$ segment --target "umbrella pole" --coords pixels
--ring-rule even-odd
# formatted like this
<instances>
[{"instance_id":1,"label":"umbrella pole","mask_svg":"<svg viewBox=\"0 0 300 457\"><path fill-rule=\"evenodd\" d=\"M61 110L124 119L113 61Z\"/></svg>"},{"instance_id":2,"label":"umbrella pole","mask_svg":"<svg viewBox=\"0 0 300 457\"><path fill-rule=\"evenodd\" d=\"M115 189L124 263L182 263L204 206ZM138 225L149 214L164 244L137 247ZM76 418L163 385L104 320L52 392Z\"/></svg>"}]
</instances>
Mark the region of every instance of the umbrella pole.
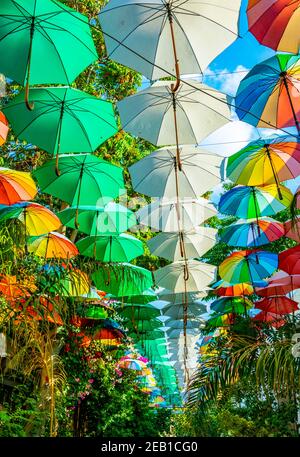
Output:
<instances>
[{"instance_id":1,"label":"umbrella pole","mask_svg":"<svg viewBox=\"0 0 300 457\"><path fill-rule=\"evenodd\" d=\"M79 185L78 192L76 209L75 216L75 227L78 231L79 227L78 218L79 214L79 210L80 198L82 182L84 168L84 164L82 164L79 178Z\"/></svg>"},{"instance_id":2,"label":"umbrella pole","mask_svg":"<svg viewBox=\"0 0 300 457\"><path fill-rule=\"evenodd\" d=\"M61 175L58 164L59 162L59 158L60 148L61 138L62 124L64 112L65 101L65 97L63 101L62 99L61 107L59 123L58 128L58 142L56 156L56 161L55 172L58 177Z\"/></svg>"},{"instance_id":3,"label":"umbrella pole","mask_svg":"<svg viewBox=\"0 0 300 457\"><path fill-rule=\"evenodd\" d=\"M179 137L177 119L177 111L176 100L175 91L174 93L172 89L172 103L173 107L174 123L175 130L176 148L176 157L179 171L182 171L182 166L180 156L179 141Z\"/></svg>"},{"instance_id":4,"label":"umbrella pole","mask_svg":"<svg viewBox=\"0 0 300 457\"><path fill-rule=\"evenodd\" d=\"M299 136L300 134L300 127L295 110L293 104L288 86L288 83L286 78L287 74L286 72L282 72L281 74L282 80L284 84L288 97L290 105L295 123L297 130Z\"/></svg>"},{"instance_id":5,"label":"umbrella pole","mask_svg":"<svg viewBox=\"0 0 300 457\"><path fill-rule=\"evenodd\" d=\"M24 218L25 234L25 255L28 255L28 251L27 236L27 223L26 219L27 215L26 212L26 208L24 208Z\"/></svg>"},{"instance_id":6,"label":"umbrella pole","mask_svg":"<svg viewBox=\"0 0 300 457\"><path fill-rule=\"evenodd\" d=\"M176 83L171 85L172 92L174 93L178 90L180 83L180 78L179 61L177 55L176 43L173 24L173 18L171 9L169 3L166 3L166 6L169 23L170 27L172 44L173 51L175 64L176 78Z\"/></svg>"},{"instance_id":7,"label":"umbrella pole","mask_svg":"<svg viewBox=\"0 0 300 457\"><path fill-rule=\"evenodd\" d=\"M30 40L28 56L27 61L27 72L26 76L25 93L25 103L28 110L31 111L34 109L34 103L30 103L29 100L29 88L30 82L31 62L32 50L33 40L35 28L35 18L33 15L30 30Z\"/></svg>"},{"instance_id":8,"label":"umbrella pole","mask_svg":"<svg viewBox=\"0 0 300 457\"><path fill-rule=\"evenodd\" d=\"M252 191L254 204L256 220L257 224L258 232L259 237L261 234L260 232L259 221L258 211L257 200L254 186L252 186Z\"/></svg>"},{"instance_id":9,"label":"umbrella pole","mask_svg":"<svg viewBox=\"0 0 300 457\"><path fill-rule=\"evenodd\" d=\"M275 181L278 193L279 199L282 200L283 200L283 197L280 189L280 185L277 174L276 173L272 159L270 152L269 145L267 144L265 144L266 152L270 163Z\"/></svg>"}]
</instances>

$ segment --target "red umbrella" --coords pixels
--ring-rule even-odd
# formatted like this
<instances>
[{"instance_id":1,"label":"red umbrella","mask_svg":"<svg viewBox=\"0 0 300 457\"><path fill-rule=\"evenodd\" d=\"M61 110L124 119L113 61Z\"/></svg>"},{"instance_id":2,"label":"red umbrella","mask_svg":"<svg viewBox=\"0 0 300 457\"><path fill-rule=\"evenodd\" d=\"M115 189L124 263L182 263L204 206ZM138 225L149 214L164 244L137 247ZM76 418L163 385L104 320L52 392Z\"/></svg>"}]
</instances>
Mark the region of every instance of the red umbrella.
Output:
<instances>
[{"instance_id":1,"label":"red umbrella","mask_svg":"<svg viewBox=\"0 0 300 457\"><path fill-rule=\"evenodd\" d=\"M285 323L284 319L282 319L282 316L274 313L262 311L254 317L253 316L252 320L260 322L270 323L273 327L278 328L284 325Z\"/></svg>"},{"instance_id":2,"label":"red umbrella","mask_svg":"<svg viewBox=\"0 0 300 457\"><path fill-rule=\"evenodd\" d=\"M283 271L279 271L271 277L268 281L268 286L264 287L260 287L255 289L256 294L260 296L267 297L279 295L285 295L295 289L300 288L300 274L294 275L290 275Z\"/></svg>"},{"instance_id":3,"label":"red umbrella","mask_svg":"<svg viewBox=\"0 0 300 457\"><path fill-rule=\"evenodd\" d=\"M293 312L299 309L298 307L298 303L291 299L283 295L283 296L266 297L259 301L255 302L255 307L269 313L274 313L280 315L288 314Z\"/></svg>"},{"instance_id":4,"label":"red umbrella","mask_svg":"<svg viewBox=\"0 0 300 457\"><path fill-rule=\"evenodd\" d=\"M284 223L285 235L287 237L297 242L298 243L300 243L300 219L298 218L295 219L297 220L290 220Z\"/></svg>"},{"instance_id":5,"label":"red umbrella","mask_svg":"<svg viewBox=\"0 0 300 457\"><path fill-rule=\"evenodd\" d=\"M291 275L293 275L300 274L300 245L299 245L292 248L286 250L280 253L278 258L279 262L278 268L286 272Z\"/></svg>"}]
</instances>

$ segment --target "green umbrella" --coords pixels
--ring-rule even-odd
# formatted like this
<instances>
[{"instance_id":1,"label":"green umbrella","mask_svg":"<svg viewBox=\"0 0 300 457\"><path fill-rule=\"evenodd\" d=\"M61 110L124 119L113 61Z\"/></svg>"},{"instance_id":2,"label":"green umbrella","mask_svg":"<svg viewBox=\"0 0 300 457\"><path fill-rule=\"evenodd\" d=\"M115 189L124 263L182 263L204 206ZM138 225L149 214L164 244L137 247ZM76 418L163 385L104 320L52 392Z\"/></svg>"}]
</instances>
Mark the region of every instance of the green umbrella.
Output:
<instances>
[{"instance_id":1,"label":"green umbrella","mask_svg":"<svg viewBox=\"0 0 300 457\"><path fill-rule=\"evenodd\" d=\"M120 235L112 235L90 236L80 240L76 244L80 253L83 255L94 258L103 262L127 262L143 254L144 251L142 242L134 237L126 234L122 234Z\"/></svg>"},{"instance_id":2,"label":"green umbrella","mask_svg":"<svg viewBox=\"0 0 300 457\"><path fill-rule=\"evenodd\" d=\"M59 217L63 225L73 228L76 228L79 224L80 231L89 235L95 235L108 233L114 233L118 234L126 231L137 223L134 213L122 205L111 202L104 207L92 206L87 206L71 207L64 210L59 213Z\"/></svg>"},{"instance_id":3,"label":"green umbrella","mask_svg":"<svg viewBox=\"0 0 300 457\"><path fill-rule=\"evenodd\" d=\"M121 297L141 294L146 289L153 286L153 280L152 273L147 269L126 263L119 263L121 264L103 266L92 274L92 278L98 289L106 292L116 297Z\"/></svg>"},{"instance_id":4,"label":"green umbrella","mask_svg":"<svg viewBox=\"0 0 300 457\"><path fill-rule=\"evenodd\" d=\"M160 316L160 311L152 306L148 305L124 305L118 308L118 314L123 317L128 319L134 323L145 320L150 320L159 316ZM160 326L162 325L160 322Z\"/></svg>"},{"instance_id":5,"label":"green umbrella","mask_svg":"<svg viewBox=\"0 0 300 457\"><path fill-rule=\"evenodd\" d=\"M158 340L156 339L161 338L164 336L164 332L160 330L157 329L153 330L138 330L130 329L130 331L127 336L129 336L136 340L145 342L145 340Z\"/></svg>"},{"instance_id":6,"label":"green umbrella","mask_svg":"<svg viewBox=\"0 0 300 457\"><path fill-rule=\"evenodd\" d=\"M134 295L123 297L122 301L126 304L139 304L143 305L158 300L158 296L155 294L153 290L150 289L146 290L141 294Z\"/></svg>"},{"instance_id":7,"label":"green umbrella","mask_svg":"<svg viewBox=\"0 0 300 457\"><path fill-rule=\"evenodd\" d=\"M88 23L88 18L55 0L1 0L0 9L0 53L1 57L0 72L6 76L26 86L26 101L28 108L32 109L28 102L28 92L29 84L70 84L84 69L98 58Z\"/></svg>"},{"instance_id":8,"label":"green umbrella","mask_svg":"<svg viewBox=\"0 0 300 457\"><path fill-rule=\"evenodd\" d=\"M92 153L105 141L117 132L117 126L112 103L95 97L81 91L67 87L48 87L44 88L30 88L30 97L35 104L35 111L28 111L23 101L22 93L16 96L3 110L10 122L16 136L27 141L56 156L56 169L58 175L58 155L65 153Z\"/></svg>"},{"instance_id":9,"label":"green umbrella","mask_svg":"<svg viewBox=\"0 0 300 457\"><path fill-rule=\"evenodd\" d=\"M123 170L121 168L90 154L69 154L60 156L60 176L58 177L55 172L55 159L49 161L32 173L37 180L41 191L61 199L74 207L78 208L78 218L79 216L79 206L85 206L95 204L102 205L117 197L125 191L125 186L123 178ZM65 222L69 213L66 211ZM76 225L76 213L74 224ZM83 219L83 225L86 225Z\"/></svg>"}]
</instances>

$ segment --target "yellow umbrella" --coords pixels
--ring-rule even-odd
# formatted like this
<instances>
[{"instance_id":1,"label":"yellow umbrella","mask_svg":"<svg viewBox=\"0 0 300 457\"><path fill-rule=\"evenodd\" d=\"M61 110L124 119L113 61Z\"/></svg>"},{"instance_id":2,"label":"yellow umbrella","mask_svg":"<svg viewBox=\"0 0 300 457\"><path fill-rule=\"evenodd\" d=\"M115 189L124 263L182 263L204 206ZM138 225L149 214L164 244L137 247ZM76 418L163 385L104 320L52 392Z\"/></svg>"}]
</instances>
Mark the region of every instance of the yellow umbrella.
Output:
<instances>
[{"instance_id":1,"label":"yellow umbrella","mask_svg":"<svg viewBox=\"0 0 300 457\"><path fill-rule=\"evenodd\" d=\"M34 252L36 256L47 258L53 258L70 259L78 254L78 250L74 244L65 236L59 233L55 232L51 232L47 234L34 239L28 248L29 252Z\"/></svg>"}]
</instances>

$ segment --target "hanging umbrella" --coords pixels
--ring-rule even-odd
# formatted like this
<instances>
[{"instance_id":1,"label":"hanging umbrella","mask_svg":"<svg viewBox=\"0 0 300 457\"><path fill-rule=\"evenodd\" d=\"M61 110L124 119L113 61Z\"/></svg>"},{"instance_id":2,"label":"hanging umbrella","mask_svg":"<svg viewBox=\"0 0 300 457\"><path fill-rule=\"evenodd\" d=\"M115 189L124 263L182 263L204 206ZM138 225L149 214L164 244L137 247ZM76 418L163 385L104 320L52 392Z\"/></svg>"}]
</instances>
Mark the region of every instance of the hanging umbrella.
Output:
<instances>
[{"instance_id":1,"label":"hanging umbrella","mask_svg":"<svg viewBox=\"0 0 300 457\"><path fill-rule=\"evenodd\" d=\"M299 42L300 38L298 30L299 4L298 0L294 1L288 0L274 1L252 0L248 6L247 12L249 29L260 43L275 50L298 54L299 50Z\"/></svg>"},{"instance_id":2,"label":"hanging umbrella","mask_svg":"<svg viewBox=\"0 0 300 457\"><path fill-rule=\"evenodd\" d=\"M188 84L184 82L180 84L177 93L172 92L172 81L162 81L156 82L152 86L122 100L118 104L122 125L124 130L136 136L143 138L156 145L189 144L198 144L210 133L230 121L230 110L227 104L226 96L217 91L190 79ZM176 120L174 123L174 112Z\"/></svg>"},{"instance_id":3,"label":"hanging umbrella","mask_svg":"<svg viewBox=\"0 0 300 457\"><path fill-rule=\"evenodd\" d=\"M111 0L100 12L99 18L110 59L135 69L152 80L175 74L201 74L214 58L235 40L238 34L238 23L240 4L239 0L225 0L220 5L211 0L204 3L199 0L188 0L184 2L166 2L162 0L151 0L146 3L142 0L126 1Z\"/></svg>"},{"instance_id":4,"label":"hanging umbrella","mask_svg":"<svg viewBox=\"0 0 300 457\"><path fill-rule=\"evenodd\" d=\"M211 217L215 216L217 212L213 205L207 200L203 198L197 199L179 199L179 213L178 210L178 205L176 200L163 199L158 199L152 203L138 210L136 214L138 222L143 225L148 226L154 229L165 232L171 232L178 231L178 224L182 230L188 231L200 224ZM178 219L178 212L179 214L179 222Z\"/></svg>"},{"instance_id":5,"label":"hanging umbrella","mask_svg":"<svg viewBox=\"0 0 300 457\"><path fill-rule=\"evenodd\" d=\"M221 241L231 246L250 247L258 247L275 241L284 235L284 228L283 224L270 218L262 218L258 219L240 220L232 224L221 231Z\"/></svg>"},{"instance_id":6,"label":"hanging umbrella","mask_svg":"<svg viewBox=\"0 0 300 457\"><path fill-rule=\"evenodd\" d=\"M0 205L11 205L18 202L33 199L37 193L37 189L35 184L29 173L13 170L6 168L0 167Z\"/></svg>"},{"instance_id":7,"label":"hanging umbrella","mask_svg":"<svg viewBox=\"0 0 300 457\"><path fill-rule=\"evenodd\" d=\"M4 114L0 111L0 146L3 145L6 141L9 130L8 122Z\"/></svg>"},{"instance_id":8,"label":"hanging umbrella","mask_svg":"<svg viewBox=\"0 0 300 457\"><path fill-rule=\"evenodd\" d=\"M118 367L142 372L146 366L146 364L139 360L133 359L126 359L124 360L120 360L118 363Z\"/></svg>"},{"instance_id":9,"label":"hanging umbrella","mask_svg":"<svg viewBox=\"0 0 300 457\"><path fill-rule=\"evenodd\" d=\"M92 273L92 278L94 282L99 289L107 292L116 297L123 297L142 294L144 290L153 286L153 280L151 272L147 269L126 263L121 263L114 266L109 265L106 267L104 266Z\"/></svg>"},{"instance_id":10,"label":"hanging umbrella","mask_svg":"<svg viewBox=\"0 0 300 457\"><path fill-rule=\"evenodd\" d=\"M255 302L255 307L265 312L269 312L274 313L278 315L282 315L291 313L298 310L298 303L295 301L283 295L281 296L266 297L261 300Z\"/></svg>"},{"instance_id":11,"label":"hanging umbrella","mask_svg":"<svg viewBox=\"0 0 300 457\"><path fill-rule=\"evenodd\" d=\"M298 89L300 76L299 65L299 56L293 56L286 54L278 54L254 66L252 69L240 83L236 96L236 112L240 120L255 126L262 127L283 128L296 126L298 132L300 131L298 118L300 107L300 102L298 94Z\"/></svg>"},{"instance_id":12,"label":"hanging umbrella","mask_svg":"<svg viewBox=\"0 0 300 457\"><path fill-rule=\"evenodd\" d=\"M271 324L274 328L279 328L285 324L285 322L282 317L282 315L279 315L271 312L261 311L261 312L255 315L252 319L254 321L262 322Z\"/></svg>"},{"instance_id":13,"label":"hanging umbrella","mask_svg":"<svg viewBox=\"0 0 300 457\"><path fill-rule=\"evenodd\" d=\"M283 181L296 178L300 173L300 145L295 138L287 136L283 136L267 141L263 140L255 141L237 153L228 158L227 169L227 177L236 183L251 186L258 186L268 184L276 183L277 191L280 200L284 200L279 183Z\"/></svg>"},{"instance_id":14,"label":"hanging umbrella","mask_svg":"<svg viewBox=\"0 0 300 457\"><path fill-rule=\"evenodd\" d=\"M207 322L208 326L213 327L227 327L233 324L234 322L233 316L230 314L220 314L215 313L209 318Z\"/></svg>"},{"instance_id":15,"label":"hanging umbrella","mask_svg":"<svg viewBox=\"0 0 300 457\"><path fill-rule=\"evenodd\" d=\"M154 318L150 320L140 320L132 321L127 319L124 325L130 329L131 331L133 330L137 333L145 331L149 331L157 329L162 326L161 322Z\"/></svg>"},{"instance_id":16,"label":"hanging umbrella","mask_svg":"<svg viewBox=\"0 0 300 457\"><path fill-rule=\"evenodd\" d=\"M78 75L89 65L98 59L97 54L90 30L87 17L55 0L26 0L2 0L0 8L0 49L1 57L0 71L10 78L27 87L31 84L71 84Z\"/></svg>"},{"instance_id":17,"label":"hanging umbrella","mask_svg":"<svg viewBox=\"0 0 300 457\"><path fill-rule=\"evenodd\" d=\"M31 202L23 202L8 206L0 206L0 222L10 219L18 219L24 224L26 232L29 236L39 236L58 229L61 227L61 222L55 214L47 208L39 204Z\"/></svg>"},{"instance_id":18,"label":"hanging umbrella","mask_svg":"<svg viewBox=\"0 0 300 457\"><path fill-rule=\"evenodd\" d=\"M55 291L57 291L58 295L74 297L78 297L89 292L90 288L90 280L88 275L82 271L76 268L77 269L70 270L65 278L58 281L54 288Z\"/></svg>"},{"instance_id":19,"label":"hanging umbrella","mask_svg":"<svg viewBox=\"0 0 300 457\"><path fill-rule=\"evenodd\" d=\"M296 217L296 219L287 221L284 224L285 232L285 236L297 242L298 243L300 243L300 218Z\"/></svg>"},{"instance_id":20,"label":"hanging umbrella","mask_svg":"<svg viewBox=\"0 0 300 457\"><path fill-rule=\"evenodd\" d=\"M178 232L160 233L148 241L147 244L152 254L156 256L165 258L171 261L183 260L184 257L189 258L197 258L202 256L216 244L217 230L205 227L198 227L188 232ZM181 251L181 243L183 243L184 248L184 252Z\"/></svg>"},{"instance_id":21,"label":"hanging umbrella","mask_svg":"<svg viewBox=\"0 0 300 457\"><path fill-rule=\"evenodd\" d=\"M229 314L227 313L241 314L245 314L246 310L253 308L253 305L251 301L244 297L222 297L215 300L210 304L210 309L218 313Z\"/></svg>"},{"instance_id":22,"label":"hanging umbrella","mask_svg":"<svg viewBox=\"0 0 300 457\"><path fill-rule=\"evenodd\" d=\"M90 236L79 240L76 244L80 253L85 256L91 257L104 262L128 262L144 253L142 242L135 237L125 234L118 235L106 235Z\"/></svg>"},{"instance_id":23,"label":"hanging umbrella","mask_svg":"<svg viewBox=\"0 0 300 457\"><path fill-rule=\"evenodd\" d=\"M76 223L79 228L79 231L94 236L107 233L119 234L126 231L137 223L134 213L122 205L111 202L103 207L93 206L80 206L67 208L59 213L58 214L62 224L68 227L76 228ZM76 214L77 216L77 223L76 220Z\"/></svg>"},{"instance_id":24,"label":"hanging umbrella","mask_svg":"<svg viewBox=\"0 0 300 457\"><path fill-rule=\"evenodd\" d=\"M300 274L300 245L298 245L294 247L281 252L278 257L279 261L279 269L283 270L284 271L290 275L295 275Z\"/></svg>"},{"instance_id":25,"label":"hanging umbrella","mask_svg":"<svg viewBox=\"0 0 300 457\"><path fill-rule=\"evenodd\" d=\"M107 311L102 307L103 306L89 304L88 306L82 307L78 310L83 317L87 319L98 320L102 320L108 317Z\"/></svg>"},{"instance_id":26,"label":"hanging umbrella","mask_svg":"<svg viewBox=\"0 0 300 457\"><path fill-rule=\"evenodd\" d=\"M252 295L254 292L254 288L252 284L246 283L232 284L228 283L225 281L221 280L213 286L214 288L214 292L219 296L223 296L234 297L239 296Z\"/></svg>"},{"instance_id":27,"label":"hanging umbrella","mask_svg":"<svg viewBox=\"0 0 300 457\"><path fill-rule=\"evenodd\" d=\"M3 110L8 118L16 136L38 146L56 157L56 171L58 175L58 160L59 154L67 153L94 152L97 147L117 132L117 126L112 103L92 96L87 93L68 87L47 87L30 89L30 97L35 106L34 111L29 111L23 103L23 93L18 94Z\"/></svg>"},{"instance_id":28,"label":"hanging umbrella","mask_svg":"<svg viewBox=\"0 0 300 457\"><path fill-rule=\"evenodd\" d=\"M69 154L60 156L60 175L58 178L55 172L55 160L50 160L33 172L34 176L37 180L41 191L54 196L68 203L73 207L78 208L78 218L79 216L79 206L94 205L102 206L113 199L119 197L125 190L125 186L123 178L123 170L121 168L90 154L79 154L73 155ZM76 225L76 214L74 223ZM84 191L89 188L89 192Z\"/></svg>"},{"instance_id":29,"label":"hanging umbrella","mask_svg":"<svg viewBox=\"0 0 300 457\"><path fill-rule=\"evenodd\" d=\"M160 149L143 158L129 168L133 186L136 191L149 196L170 198L175 197L179 193L181 197L189 197L196 198L219 184L224 174L223 166L224 158L217 155L210 153L204 149L190 145L180 147L181 170L178 170L178 166L176 156L177 149L173 146L166 149Z\"/></svg>"},{"instance_id":30,"label":"hanging umbrella","mask_svg":"<svg viewBox=\"0 0 300 457\"><path fill-rule=\"evenodd\" d=\"M192 302L198 303L203 298L207 296L208 290L210 290L210 288L209 287L205 287L200 291L194 292L190 292L186 294L178 293L173 293L167 289L163 289L158 292L160 299L165 300L163 301L169 302L170 305L182 305L185 301L185 295L187 295L188 301L190 303L194 303Z\"/></svg>"},{"instance_id":31,"label":"hanging umbrella","mask_svg":"<svg viewBox=\"0 0 300 457\"><path fill-rule=\"evenodd\" d=\"M46 259L50 258L54 258L69 259L75 256L79 253L75 245L65 236L60 233L54 232L49 232L48 234L32 239L28 247L28 251L31 252L40 257L44 257Z\"/></svg>"},{"instance_id":32,"label":"hanging umbrella","mask_svg":"<svg viewBox=\"0 0 300 457\"><path fill-rule=\"evenodd\" d=\"M289 293L300 286L300 274L290 275L283 271L279 271L267 280L267 285L264 287L258 287L255 289L255 293L260 296L270 297L271 296L281 295L285 295Z\"/></svg>"},{"instance_id":33,"label":"hanging umbrella","mask_svg":"<svg viewBox=\"0 0 300 457\"><path fill-rule=\"evenodd\" d=\"M0 293L4 296L6 300L10 301L14 301L19 299L23 297L30 297L31 293L35 292L37 288L34 284L29 281L28 282L22 281L14 275L5 275L0 275Z\"/></svg>"},{"instance_id":34,"label":"hanging umbrella","mask_svg":"<svg viewBox=\"0 0 300 457\"><path fill-rule=\"evenodd\" d=\"M161 310L163 315L168 317L172 319L173 320L184 320L185 316L185 314L187 319L192 319L199 318L199 316L205 312L206 312L206 308L205 305L201 305L193 303L188 303L187 307L187 311L185 310L184 305L170 305L166 307Z\"/></svg>"},{"instance_id":35,"label":"hanging umbrella","mask_svg":"<svg viewBox=\"0 0 300 457\"><path fill-rule=\"evenodd\" d=\"M183 319L178 320L174 320L170 319L165 322L166 327L170 328L171 329L184 329L184 325ZM196 329L200 331L200 327L203 327L203 321L199 319L190 319L185 325L186 325L186 329Z\"/></svg>"},{"instance_id":36,"label":"hanging umbrella","mask_svg":"<svg viewBox=\"0 0 300 457\"><path fill-rule=\"evenodd\" d=\"M291 205L293 198L291 191L287 188L281 185L278 186L283 200L279 200L277 187L274 183L261 186L246 186L238 185L222 195L219 204L219 211L222 213L235 216L239 218L250 219L274 215Z\"/></svg>"},{"instance_id":37,"label":"hanging umbrella","mask_svg":"<svg viewBox=\"0 0 300 457\"><path fill-rule=\"evenodd\" d=\"M122 298L122 302L126 304L139 304L141 305L150 304L155 301L156 301L158 297L157 296L152 289L149 289L144 291L140 294L127 296Z\"/></svg>"},{"instance_id":38,"label":"hanging umbrella","mask_svg":"<svg viewBox=\"0 0 300 457\"><path fill-rule=\"evenodd\" d=\"M211 283L215 279L216 273L216 267L212 265L195 260L190 260L186 262L182 261L178 261L157 270L154 273L155 283L176 293L181 292L187 292L200 291ZM188 269L188 275L186 274Z\"/></svg>"},{"instance_id":39,"label":"hanging umbrella","mask_svg":"<svg viewBox=\"0 0 300 457\"><path fill-rule=\"evenodd\" d=\"M131 304L133 305L125 305L118 307L118 314L123 317L133 322L133 325L136 321L149 320L150 320L159 316L160 316L160 311L149 304L150 305L135 305Z\"/></svg>"},{"instance_id":40,"label":"hanging umbrella","mask_svg":"<svg viewBox=\"0 0 300 457\"><path fill-rule=\"evenodd\" d=\"M266 251L257 250L253 251L249 250L245 250L231 253L220 265L219 270L220 277L224 280L233 284L236 284L244 282L249 282L253 284L253 282L260 281L272 275L272 273L278 268L278 258L277 254Z\"/></svg>"}]
</instances>

